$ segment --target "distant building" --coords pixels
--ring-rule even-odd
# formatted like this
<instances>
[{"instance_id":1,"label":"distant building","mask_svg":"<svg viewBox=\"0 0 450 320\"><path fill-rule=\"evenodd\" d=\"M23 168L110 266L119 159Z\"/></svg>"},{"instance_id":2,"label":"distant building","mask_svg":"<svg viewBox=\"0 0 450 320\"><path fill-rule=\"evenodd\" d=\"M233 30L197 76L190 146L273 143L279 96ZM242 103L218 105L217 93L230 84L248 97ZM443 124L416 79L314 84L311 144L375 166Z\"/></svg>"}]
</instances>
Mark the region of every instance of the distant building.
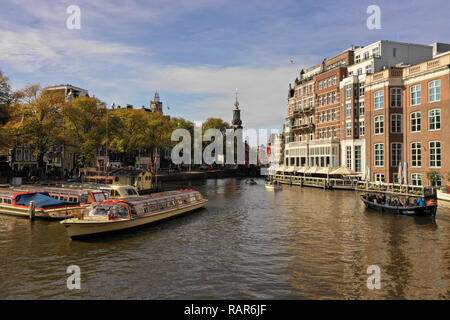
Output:
<instances>
[{"instance_id":1,"label":"distant building","mask_svg":"<svg viewBox=\"0 0 450 320\"><path fill-rule=\"evenodd\" d=\"M47 91L59 93L63 93L66 98L67 101L71 101L76 98L81 97L89 97L88 90L77 87L74 86L69 84L64 84L66 85L60 85L48 87L44 88L43 91Z\"/></svg>"},{"instance_id":2,"label":"distant building","mask_svg":"<svg viewBox=\"0 0 450 320\"><path fill-rule=\"evenodd\" d=\"M150 101L150 111L153 112L158 112L162 114L163 112L162 103L160 100L160 98L158 93L156 90L153 101Z\"/></svg>"}]
</instances>

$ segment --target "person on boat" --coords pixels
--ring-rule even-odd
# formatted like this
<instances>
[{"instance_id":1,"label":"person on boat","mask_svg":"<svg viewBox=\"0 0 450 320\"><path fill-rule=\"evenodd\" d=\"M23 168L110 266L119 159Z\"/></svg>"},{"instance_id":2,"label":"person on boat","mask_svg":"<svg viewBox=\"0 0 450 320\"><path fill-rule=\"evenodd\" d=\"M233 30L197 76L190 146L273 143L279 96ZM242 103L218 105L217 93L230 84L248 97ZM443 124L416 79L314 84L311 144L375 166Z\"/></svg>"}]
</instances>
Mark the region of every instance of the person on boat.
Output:
<instances>
[{"instance_id":1,"label":"person on boat","mask_svg":"<svg viewBox=\"0 0 450 320\"><path fill-rule=\"evenodd\" d=\"M424 204L423 200L420 196L417 201L417 205L419 206L423 206Z\"/></svg>"},{"instance_id":2,"label":"person on boat","mask_svg":"<svg viewBox=\"0 0 450 320\"><path fill-rule=\"evenodd\" d=\"M410 205L410 201L408 196L405 200L404 205L404 207L408 207Z\"/></svg>"},{"instance_id":3,"label":"person on boat","mask_svg":"<svg viewBox=\"0 0 450 320\"><path fill-rule=\"evenodd\" d=\"M399 202L399 198L397 197L395 197L393 201L394 205L394 206L398 206Z\"/></svg>"},{"instance_id":4,"label":"person on boat","mask_svg":"<svg viewBox=\"0 0 450 320\"><path fill-rule=\"evenodd\" d=\"M385 205L390 206L391 205L391 201L394 206L395 204L395 199L393 202L390 198L386 198L385 203Z\"/></svg>"}]
</instances>

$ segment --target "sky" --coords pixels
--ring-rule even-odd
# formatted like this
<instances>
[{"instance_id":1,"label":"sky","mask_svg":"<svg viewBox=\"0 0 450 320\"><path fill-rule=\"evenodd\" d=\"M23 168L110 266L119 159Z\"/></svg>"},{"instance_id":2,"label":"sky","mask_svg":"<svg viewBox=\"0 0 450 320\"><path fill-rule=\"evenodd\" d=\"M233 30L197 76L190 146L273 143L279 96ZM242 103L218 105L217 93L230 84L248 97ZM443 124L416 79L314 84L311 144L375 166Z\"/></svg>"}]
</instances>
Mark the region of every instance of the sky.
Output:
<instances>
[{"instance_id":1,"label":"sky","mask_svg":"<svg viewBox=\"0 0 450 320\"><path fill-rule=\"evenodd\" d=\"M135 107L148 106L157 89L163 103L164 113L194 121L204 121L210 117L218 117L230 122L237 88L243 128L281 128L287 113L287 98L289 83L293 83L301 69L318 63L354 45L364 46L379 40L386 40L425 44L436 42L450 43L449 0L368 1L362 0L323 1L281 0L274 1L232 0L156 0L152 1L120 0L103 1L99 0L38 0L0 0L0 70L10 78L13 89L19 89L28 84L39 84L43 87L68 83L88 90L90 95L97 97L108 104L122 105L131 104ZM380 7L381 29L368 29L366 20L372 15L366 11L371 4ZM66 22L72 16L66 9L73 4L80 8L80 29L69 29Z\"/></svg>"}]
</instances>

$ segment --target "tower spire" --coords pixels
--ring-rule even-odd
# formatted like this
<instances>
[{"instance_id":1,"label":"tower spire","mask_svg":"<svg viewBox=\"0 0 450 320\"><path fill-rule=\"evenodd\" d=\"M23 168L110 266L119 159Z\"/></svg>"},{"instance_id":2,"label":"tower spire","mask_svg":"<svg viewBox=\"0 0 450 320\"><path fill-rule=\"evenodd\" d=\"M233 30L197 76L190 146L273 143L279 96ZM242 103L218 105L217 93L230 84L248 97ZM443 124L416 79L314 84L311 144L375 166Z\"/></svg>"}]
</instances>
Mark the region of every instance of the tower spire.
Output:
<instances>
[{"instance_id":1,"label":"tower spire","mask_svg":"<svg viewBox=\"0 0 450 320\"><path fill-rule=\"evenodd\" d=\"M239 109L238 94L238 89L236 88L235 94L236 98L235 100L235 104L234 104L236 109Z\"/></svg>"}]
</instances>

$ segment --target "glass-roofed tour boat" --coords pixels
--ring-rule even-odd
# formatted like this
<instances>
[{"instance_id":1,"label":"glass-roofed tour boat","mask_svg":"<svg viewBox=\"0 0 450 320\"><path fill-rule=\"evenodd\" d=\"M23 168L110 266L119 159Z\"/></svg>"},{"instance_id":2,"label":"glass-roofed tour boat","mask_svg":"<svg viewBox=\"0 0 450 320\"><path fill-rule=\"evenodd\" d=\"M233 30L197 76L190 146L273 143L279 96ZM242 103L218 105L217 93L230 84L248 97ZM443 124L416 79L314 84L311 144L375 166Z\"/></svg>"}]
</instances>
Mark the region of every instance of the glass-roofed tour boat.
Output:
<instances>
[{"instance_id":1,"label":"glass-roofed tour boat","mask_svg":"<svg viewBox=\"0 0 450 320\"><path fill-rule=\"evenodd\" d=\"M70 238L76 238L95 235L132 228L171 218L204 207L209 201L203 198L201 194L197 191L185 189L185 190L156 193L150 196L125 199L110 199L100 202L92 204L84 210L82 214L75 218L65 220L60 222L65 226Z\"/></svg>"}]
</instances>

